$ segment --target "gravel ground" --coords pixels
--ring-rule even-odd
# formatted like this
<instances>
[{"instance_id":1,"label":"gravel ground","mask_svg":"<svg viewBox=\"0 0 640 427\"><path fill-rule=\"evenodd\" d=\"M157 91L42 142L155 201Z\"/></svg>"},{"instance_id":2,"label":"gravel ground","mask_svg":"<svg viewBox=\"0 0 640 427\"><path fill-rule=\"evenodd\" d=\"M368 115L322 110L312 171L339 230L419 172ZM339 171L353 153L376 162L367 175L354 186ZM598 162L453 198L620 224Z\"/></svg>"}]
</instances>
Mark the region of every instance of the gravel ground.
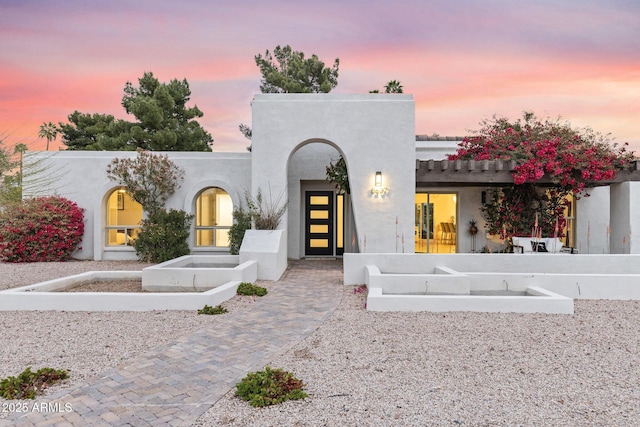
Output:
<instances>
[{"instance_id":1,"label":"gravel ground","mask_svg":"<svg viewBox=\"0 0 640 427\"><path fill-rule=\"evenodd\" d=\"M319 329L302 342L271 361L269 365L294 372L306 385L307 399L255 410L229 393L198 420L197 426L542 426L603 426L640 425L640 301L576 301L574 315L453 313L376 313L364 311L364 296L347 287L338 310ZM123 361L217 321L217 316L199 316L192 312L161 312L146 313L0 312L0 377L19 374L26 366L69 369L72 377L64 387L76 385ZM0 264L0 289L70 274L72 265L75 272L99 269L134 269L131 263L79 263L35 265ZM251 299L234 299L226 304L230 311L250 309Z\"/></svg>"},{"instance_id":2,"label":"gravel ground","mask_svg":"<svg viewBox=\"0 0 640 427\"><path fill-rule=\"evenodd\" d=\"M86 283L82 283L72 287L67 287L55 292L123 292L146 293L147 291L142 289L142 279L138 280L98 280Z\"/></svg>"},{"instance_id":3,"label":"gravel ground","mask_svg":"<svg viewBox=\"0 0 640 427\"><path fill-rule=\"evenodd\" d=\"M137 271L152 264L135 261L71 261L62 263L48 263L44 262L32 263L4 263L0 262L0 290L33 284L45 281L90 271L107 271L111 270L126 271Z\"/></svg>"},{"instance_id":4,"label":"gravel ground","mask_svg":"<svg viewBox=\"0 0 640 427\"><path fill-rule=\"evenodd\" d=\"M0 311L0 379L10 376L16 376L29 366L34 370L45 367L68 370L71 378L63 384L49 389L48 395L63 388L74 387L93 378L109 368L116 366L153 348L167 344L185 335L215 324L219 320L218 316L199 315L194 311L108 312L18 311ZM36 283L47 280L87 271L120 270L139 270L150 264L125 261L74 261L63 263L38 263L24 264L0 263L0 290ZM231 312L248 309L255 300L253 296L237 296L223 305ZM9 414L0 410L0 420ZM271 282L264 282L262 286L269 288ZM7 401L0 397L0 404Z\"/></svg>"},{"instance_id":5,"label":"gravel ground","mask_svg":"<svg viewBox=\"0 0 640 427\"><path fill-rule=\"evenodd\" d=\"M576 301L575 315L456 313L374 313L363 310L364 298L353 294L353 288L347 288L340 306L329 320L308 338L270 363L272 367L290 371L305 382L309 398L272 407L256 409L229 393L198 420L197 426L523 426L620 426L640 425L640 303L635 301Z\"/></svg>"}]
</instances>

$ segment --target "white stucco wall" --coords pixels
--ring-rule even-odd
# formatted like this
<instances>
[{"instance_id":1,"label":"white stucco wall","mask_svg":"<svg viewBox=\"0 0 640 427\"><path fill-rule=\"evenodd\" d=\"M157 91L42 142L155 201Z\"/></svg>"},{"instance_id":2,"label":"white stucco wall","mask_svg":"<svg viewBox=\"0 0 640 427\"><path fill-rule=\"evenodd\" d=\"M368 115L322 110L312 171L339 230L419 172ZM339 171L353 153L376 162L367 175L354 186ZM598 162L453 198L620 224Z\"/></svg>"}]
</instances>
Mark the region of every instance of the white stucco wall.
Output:
<instances>
[{"instance_id":1,"label":"white stucco wall","mask_svg":"<svg viewBox=\"0 0 640 427\"><path fill-rule=\"evenodd\" d=\"M611 225L610 212L610 189L607 185L602 187L592 188L588 189L589 197L582 197L577 201L576 212L576 242L575 246L581 254L606 254L610 253L608 229Z\"/></svg>"},{"instance_id":2,"label":"white stucco wall","mask_svg":"<svg viewBox=\"0 0 640 427\"><path fill-rule=\"evenodd\" d=\"M256 194L257 190L268 185L275 194L287 190L289 162L296 149L310 142L324 141L336 147L345 155L350 181L353 208L361 251L372 252L383 252L394 251L396 243L395 222L397 216L399 231L412 236L414 224L413 203L415 188L415 117L413 96L400 94L386 95L377 94L361 95L308 94L257 94L252 103L253 120L252 159L252 191ZM384 197L374 197L370 192L376 171L383 172L384 185L390 189ZM289 223L286 217L281 227L287 227Z\"/></svg>"},{"instance_id":3,"label":"white stucco wall","mask_svg":"<svg viewBox=\"0 0 640 427\"><path fill-rule=\"evenodd\" d=\"M636 254L640 253L640 245L637 241L637 236L640 231L640 196L640 182L626 182L618 184L611 185L611 253Z\"/></svg>"},{"instance_id":4,"label":"white stucco wall","mask_svg":"<svg viewBox=\"0 0 640 427\"><path fill-rule=\"evenodd\" d=\"M104 247L105 206L106 198L117 185L106 177L106 168L114 157L136 157L136 152L62 151L56 153L48 152L33 152L28 154L32 160L41 159L44 174L54 170L57 178L44 192L38 192L37 195L56 194L72 200L85 210L85 232L81 250L73 256L79 259L137 259L134 250L129 247ZM228 192L232 199L234 206L244 205L244 192L250 190L251 182L250 153L227 153L175 152L166 154L179 167L185 170L185 177L181 187L167 202L167 208L181 209L191 213L195 213L195 200L199 192L208 187L219 187ZM24 178L38 181L38 176Z\"/></svg>"},{"instance_id":5,"label":"white stucco wall","mask_svg":"<svg viewBox=\"0 0 640 427\"><path fill-rule=\"evenodd\" d=\"M461 140L442 141L438 140L431 140L427 141L416 141L415 154L417 160L445 160L449 154L453 154L458 150Z\"/></svg>"}]
</instances>

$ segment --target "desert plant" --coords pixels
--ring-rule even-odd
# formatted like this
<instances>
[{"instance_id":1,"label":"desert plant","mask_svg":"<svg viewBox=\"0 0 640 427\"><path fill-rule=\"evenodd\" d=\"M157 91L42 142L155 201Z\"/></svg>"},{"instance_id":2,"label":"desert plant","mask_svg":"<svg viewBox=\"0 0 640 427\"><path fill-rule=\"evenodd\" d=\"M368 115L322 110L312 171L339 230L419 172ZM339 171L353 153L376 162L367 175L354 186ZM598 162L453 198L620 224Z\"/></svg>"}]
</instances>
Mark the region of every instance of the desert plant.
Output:
<instances>
[{"instance_id":1,"label":"desert plant","mask_svg":"<svg viewBox=\"0 0 640 427\"><path fill-rule=\"evenodd\" d=\"M254 199L249 193L244 194L249 209L249 213L254 223L255 230L276 230L287 209L288 201L282 202L285 191L282 191L275 201L269 191L269 200L264 200L261 190L259 188Z\"/></svg>"},{"instance_id":2,"label":"desert plant","mask_svg":"<svg viewBox=\"0 0 640 427\"><path fill-rule=\"evenodd\" d=\"M280 369L271 369L268 365L264 371L250 373L237 384L235 395L250 403L253 407L261 407L281 403L288 400L294 400L303 399L308 396L303 390L304 383L295 377L292 373L284 371Z\"/></svg>"},{"instance_id":3,"label":"desert plant","mask_svg":"<svg viewBox=\"0 0 640 427\"><path fill-rule=\"evenodd\" d=\"M179 188L185 172L172 162L167 155L154 154L144 150L138 150L138 157L134 159L128 158L116 158L108 165L107 174L109 178L124 186L128 194L136 201L140 203L149 216L141 224L141 228L133 245L139 258L145 261L158 263L190 253L188 242L190 227L193 216L181 210L166 210L165 205L170 196Z\"/></svg>"},{"instance_id":4,"label":"desert plant","mask_svg":"<svg viewBox=\"0 0 640 427\"><path fill-rule=\"evenodd\" d=\"M139 258L144 261L158 263L189 254L190 250L187 240L189 236L190 227L193 216L181 210L174 210L172 209L168 211L158 210L152 216L142 221L140 230L133 244Z\"/></svg>"},{"instance_id":5,"label":"desert plant","mask_svg":"<svg viewBox=\"0 0 640 427\"><path fill-rule=\"evenodd\" d=\"M229 311L227 309L220 305L218 305L214 307L207 305L205 305L202 309L198 310L198 314L212 315L216 315L223 314L227 313Z\"/></svg>"},{"instance_id":6,"label":"desert plant","mask_svg":"<svg viewBox=\"0 0 640 427\"><path fill-rule=\"evenodd\" d=\"M34 399L36 395L43 392L48 386L64 380L68 378L68 372L64 370L56 370L52 368L42 368L35 372L32 372L30 367L28 367L16 377L12 376L0 380L0 397L7 399Z\"/></svg>"},{"instance_id":7,"label":"desert plant","mask_svg":"<svg viewBox=\"0 0 640 427\"><path fill-rule=\"evenodd\" d=\"M164 209L167 200L179 188L185 172L172 162L167 155L154 154L148 151L138 150L138 157L134 159L128 158L114 158L107 168L107 176L111 179L124 187L129 195L136 201L141 204L144 210L151 216L156 212Z\"/></svg>"},{"instance_id":8,"label":"desert plant","mask_svg":"<svg viewBox=\"0 0 640 427\"><path fill-rule=\"evenodd\" d=\"M237 291L237 295L245 295L249 296L252 295L259 296L263 296L267 294L267 289L253 284L249 282L243 282L238 285Z\"/></svg>"},{"instance_id":9,"label":"desert plant","mask_svg":"<svg viewBox=\"0 0 640 427\"><path fill-rule=\"evenodd\" d=\"M0 204L5 200L13 199L19 201L24 198L41 197L57 193L62 179L67 172L66 167L50 163L48 160L56 154L52 152L46 155L27 152L27 147L23 144L17 144L14 148L14 153L18 158L18 166L14 175L5 178L5 190L11 189L10 193L0 194Z\"/></svg>"},{"instance_id":10,"label":"desert plant","mask_svg":"<svg viewBox=\"0 0 640 427\"><path fill-rule=\"evenodd\" d=\"M0 256L4 261L15 262L65 261L70 259L73 252L78 249L84 233L83 210L75 203L65 198L56 196L27 199L5 207L0 225Z\"/></svg>"},{"instance_id":11,"label":"desert plant","mask_svg":"<svg viewBox=\"0 0 640 427\"><path fill-rule=\"evenodd\" d=\"M229 247L231 255L236 255L238 254L244 237L245 231L251 228L251 217L250 213L245 211L242 207L234 209L233 214L234 223L229 230L228 234L229 236Z\"/></svg>"}]
</instances>

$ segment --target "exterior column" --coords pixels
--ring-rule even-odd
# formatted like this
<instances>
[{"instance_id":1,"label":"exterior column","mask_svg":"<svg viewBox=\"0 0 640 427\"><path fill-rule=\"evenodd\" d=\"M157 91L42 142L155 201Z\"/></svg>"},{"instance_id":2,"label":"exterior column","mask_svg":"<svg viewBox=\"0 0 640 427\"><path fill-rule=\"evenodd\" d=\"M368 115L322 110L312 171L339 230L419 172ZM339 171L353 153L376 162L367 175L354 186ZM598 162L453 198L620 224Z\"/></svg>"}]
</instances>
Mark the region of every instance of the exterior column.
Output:
<instances>
[{"instance_id":1,"label":"exterior column","mask_svg":"<svg viewBox=\"0 0 640 427\"><path fill-rule=\"evenodd\" d=\"M573 214L575 218L575 238L574 247L578 250L580 254L607 254L611 253L611 236L609 232L612 224L610 214L611 194L609 186L602 186L586 189L590 196L586 197L582 196L576 203Z\"/></svg>"},{"instance_id":2,"label":"exterior column","mask_svg":"<svg viewBox=\"0 0 640 427\"><path fill-rule=\"evenodd\" d=\"M629 181L618 184L611 185L611 201L610 205L611 227L611 253L620 254L636 254L640 253L640 197L637 197L640 186L640 182L632 182Z\"/></svg>"}]
</instances>

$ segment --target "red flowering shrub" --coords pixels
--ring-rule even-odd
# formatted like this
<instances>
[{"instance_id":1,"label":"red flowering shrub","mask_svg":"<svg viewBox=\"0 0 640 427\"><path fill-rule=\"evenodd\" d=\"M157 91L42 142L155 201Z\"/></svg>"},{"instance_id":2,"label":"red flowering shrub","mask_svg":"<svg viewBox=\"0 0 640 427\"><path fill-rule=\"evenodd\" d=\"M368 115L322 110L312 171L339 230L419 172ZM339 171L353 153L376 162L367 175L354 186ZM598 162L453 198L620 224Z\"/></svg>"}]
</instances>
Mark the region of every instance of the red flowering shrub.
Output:
<instances>
[{"instance_id":1,"label":"red flowering shrub","mask_svg":"<svg viewBox=\"0 0 640 427\"><path fill-rule=\"evenodd\" d=\"M518 185L489 189L487 202L481 209L484 217L487 222L486 229L488 233L500 236L503 240L513 236L532 236L537 217L538 223L538 232L545 237L564 237L564 232L567 222L565 215L565 209L567 201L567 193L553 188L540 187L529 183Z\"/></svg>"},{"instance_id":2,"label":"red flowering shrub","mask_svg":"<svg viewBox=\"0 0 640 427\"><path fill-rule=\"evenodd\" d=\"M514 186L492 189L490 202L482 208L489 232L507 238L514 235L530 235L536 217L543 234L547 236L562 235L566 220L564 216L565 198L572 193L578 197L586 194L585 189L594 183L614 179L618 170L622 169L635 158L632 153L626 151L627 142L621 148L610 142L608 135L603 136L588 129L572 129L569 124L558 120L539 120L533 113L525 112L522 119L511 123L506 117L483 121L481 129L472 136L463 140L456 154L449 156L449 160L513 160L517 163L513 171ZM550 180L553 187L545 187L535 184L546 175Z\"/></svg>"},{"instance_id":3,"label":"red flowering shrub","mask_svg":"<svg viewBox=\"0 0 640 427\"><path fill-rule=\"evenodd\" d=\"M78 249L84 233L83 210L75 203L65 198L56 196L27 199L9 207L4 213L4 219L0 225L0 256L3 261L17 262L64 261L69 260L73 252Z\"/></svg>"}]
</instances>

